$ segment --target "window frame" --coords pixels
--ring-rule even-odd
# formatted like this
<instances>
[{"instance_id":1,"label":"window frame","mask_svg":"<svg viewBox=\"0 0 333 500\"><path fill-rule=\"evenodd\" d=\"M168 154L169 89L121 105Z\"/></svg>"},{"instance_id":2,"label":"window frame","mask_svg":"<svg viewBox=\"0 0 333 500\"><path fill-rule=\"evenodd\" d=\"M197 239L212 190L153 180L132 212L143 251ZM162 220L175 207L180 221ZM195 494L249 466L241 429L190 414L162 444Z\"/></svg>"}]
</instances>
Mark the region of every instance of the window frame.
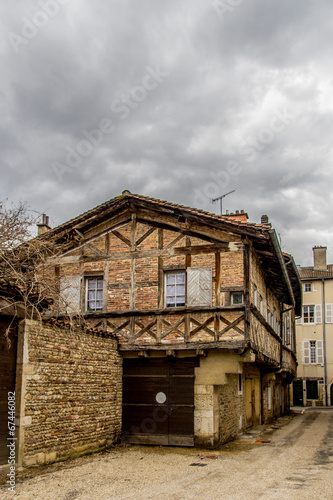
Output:
<instances>
[{"instance_id":1,"label":"window frame","mask_svg":"<svg viewBox=\"0 0 333 500\"><path fill-rule=\"evenodd\" d=\"M231 292L230 299L231 305L234 306L239 306L244 305L244 294L245 293L241 292L233 291L235 292ZM234 303L234 297L238 295L241 296L241 302Z\"/></svg>"},{"instance_id":2,"label":"window frame","mask_svg":"<svg viewBox=\"0 0 333 500\"><path fill-rule=\"evenodd\" d=\"M255 283L254 286L254 304L257 309L258 307L258 289Z\"/></svg>"},{"instance_id":3,"label":"window frame","mask_svg":"<svg viewBox=\"0 0 333 500\"><path fill-rule=\"evenodd\" d=\"M176 308L186 307L187 303L187 274L185 269L183 270L165 270L164 273L164 305L165 309L169 309ZM185 292L184 290L184 303L179 305L176 302L177 296L176 292L174 296L175 298L175 304L173 305L168 305L167 302L167 298L172 296L167 294L167 286L172 284L168 283L167 282L167 276L180 274L184 275L184 283L180 283L184 285ZM177 291L176 287L177 283L175 281L175 292ZM183 296L183 295L178 295L180 296L178 297Z\"/></svg>"},{"instance_id":4,"label":"window frame","mask_svg":"<svg viewBox=\"0 0 333 500\"><path fill-rule=\"evenodd\" d=\"M303 354L303 364L308 365L319 365L323 366L324 361L323 344L323 340L319 339L306 339L302 341Z\"/></svg>"},{"instance_id":5,"label":"window frame","mask_svg":"<svg viewBox=\"0 0 333 500\"><path fill-rule=\"evenodd\" d=\"M85 276L85 298L84 309L86 313L102 312L104 308L104 276L100 274ZM96 303L101 301L101 307L92 309L89 305L90 300ZM95 290L89 289L89 282L94 281L92 280L96 280L97 282ZM88 294L90 292L95 292L95 299L89 299ZM97 292L101 291L102 295L101 299L97 299ZM98 281L102 281L101 282L101 287L98 286Z\"/></svg>"},{"instance_id":6,"label":"window frame","mask_svg":"<svg viewBox=\"0 0 333 500\"><path fill-rule=\"evenodd\" d=\"M302 316L302 320L303 324L315 324L315 305L304 305L303 307ZM307 315L307 316L305 315L306 313L305 309L306 310L308 310ZM311 317L311 313L310 308L312 308L312 315ZM307 317L307 320L304 319ZM311 320L312 317L312 322Z\"/></svg>"},{"instance_id":7,"label":"window frame","mask_svg":"<svg viewBox=\"0 0 333 500\"><path fill-rule=\"evenodd\" d=\"M312 287L312 283L305 283L304 286L304 292L309 293L307 292L311 292L313 291ZM311 288L307 290L307 287Z\"/></svg>"}]
</instances>

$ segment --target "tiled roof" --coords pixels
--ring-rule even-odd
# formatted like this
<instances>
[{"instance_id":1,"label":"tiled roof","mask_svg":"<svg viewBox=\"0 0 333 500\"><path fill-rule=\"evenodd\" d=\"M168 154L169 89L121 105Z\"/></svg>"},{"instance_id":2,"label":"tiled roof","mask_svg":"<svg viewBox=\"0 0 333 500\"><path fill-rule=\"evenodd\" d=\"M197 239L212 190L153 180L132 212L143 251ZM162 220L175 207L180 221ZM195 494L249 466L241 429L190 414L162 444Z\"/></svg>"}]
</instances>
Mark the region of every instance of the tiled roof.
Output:
<instances>
[{"instance_id":1,"label":"tiled roof","mask_svg":"<svg viewBox=\"0 0 333 500\"><path fill-rule=\"evenodd\" d=\"M331 264L327 266L327 271L322 271L314 270L313 266L299 268L299 272L301 279L302 280L311 279L332 278L333 278L333 264Z\"/></svg>"},{"instance_id":2,"label":"tiled roof","mask_svg":"<svg viewBox=\"0 0 333 500\"><path fill-rule=\"evenodd\" d=\"M87 220L101 211L108 209L115 205L127 197L133 200L144 201L148 202L157 208L166 208L183 211L190 212L194 215L198 215L204 219L212 221L213 220L221 222L221 221L226 222L232 226L240 228L245 228L257 230L267 231L272 228L270 224L252 223L233 219L231 216L223 215L222 216L199 209L145 196L131 193L126 190L123 194L103 203L60 225L54 228L52 231L58 232L68 228L74 224L78 224Z\"/></svg>"}]
</instances>

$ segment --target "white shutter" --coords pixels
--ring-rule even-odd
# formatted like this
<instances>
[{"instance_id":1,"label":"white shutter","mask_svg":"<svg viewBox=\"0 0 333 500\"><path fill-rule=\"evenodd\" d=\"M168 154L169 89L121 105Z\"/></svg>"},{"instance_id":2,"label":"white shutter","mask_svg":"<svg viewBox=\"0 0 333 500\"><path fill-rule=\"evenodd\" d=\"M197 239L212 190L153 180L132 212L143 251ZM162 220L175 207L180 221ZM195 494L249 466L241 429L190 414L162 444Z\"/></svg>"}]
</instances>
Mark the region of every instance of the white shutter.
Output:
<instances>
[{"instance_id":1,"label":"white shutter","mask_svg":"<svg viewBox=\"0 0 333 500\"><path fill-rule=\"evenodd\" d=\"M333 304L329 303L330 304L326 304L326 323L332 323L333 321Z\"/></svg>"},{"instance_id":2,"label":"white shutter","mask_svg":"<svg viewBox=\"0 0 333 500\"><path fill-rule=\"evenodd\" d=\"M317 362L318 364L322 364L324 363L323 354L323 341L321 340L317 340L316 343L317 358Z\"/></svg>"},{"instance_id":3,"label":"white shutter","mask_svg":"<svg viewBox=\"0 0 333 500\"><path fill-rule=\"evenodd\" d=\"M78 313L80 309L80 288L81 280L80 276L73 276L69 277L64 277L60 279L60 312L69 314Z\"/></svg>"},{"instance_id":4,"label":"white shutter","mask_svg":"<svg viewBox=\"0 0 333 500\"><path fill-rule=\"evenodd\" d=\"M310 344L308 340L304 340L303 343L303 363L305 364L309 364L310 362Z\"/></svg>"},{"instance_id":5,"label":"white shutter","mask_svg":"<svg viewBox=\"0 0 333 500\"><path fill-rule=\"evenodd\" d=\"M322 323L322 315L321 306L320 304L316 304L315 307L315 323Z\"/></svg>"},{"instance_id":6,"label":"white shutter","mask_svg":"<svg viewBox=\"0 0 333 500\"><path fill-rule=\"evenodd\" d=\"M212 269L209 267L191 267L187 269L187 303L189 307L193 306L206 307L212 307Z\"/></svg>"}]
</instances>

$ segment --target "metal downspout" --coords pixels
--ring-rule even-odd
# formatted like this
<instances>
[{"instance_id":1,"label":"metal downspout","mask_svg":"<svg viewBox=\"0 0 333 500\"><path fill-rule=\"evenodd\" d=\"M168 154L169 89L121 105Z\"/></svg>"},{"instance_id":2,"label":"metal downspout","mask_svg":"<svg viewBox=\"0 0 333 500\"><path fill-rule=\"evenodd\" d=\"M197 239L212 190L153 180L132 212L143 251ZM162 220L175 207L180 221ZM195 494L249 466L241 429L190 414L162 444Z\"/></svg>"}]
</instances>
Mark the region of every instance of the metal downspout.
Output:
<instances>
[{"instance_id":1,"label":"metal downspout","mask_svg":"<svg viewBox=\"0 0 333 500\"><path fill-rule=\"evenodd\" d=\"M323 345L324 373L324 377L325 399L325 406L328 406L328 401L327 380L327 373L326 352L326 309L325 284L325 280L323 277L322 281L323 285Z\"/></svg>"}]
</instances>

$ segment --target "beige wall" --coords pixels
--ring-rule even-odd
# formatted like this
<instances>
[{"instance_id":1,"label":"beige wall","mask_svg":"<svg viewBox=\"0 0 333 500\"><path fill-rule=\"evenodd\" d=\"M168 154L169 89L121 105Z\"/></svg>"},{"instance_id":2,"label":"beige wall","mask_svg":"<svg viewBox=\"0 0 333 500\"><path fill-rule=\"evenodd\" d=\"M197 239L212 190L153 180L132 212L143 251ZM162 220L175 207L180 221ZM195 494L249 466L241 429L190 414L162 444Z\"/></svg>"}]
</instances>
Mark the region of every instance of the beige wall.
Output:
<instances>
[{"instance_id":1,"label":"beige wall","mask_svg":"<svg viewBox=\"0 0 333 500\"><path fill-rule=\"evenodd\" d=\"M297 378L324 378L324 367L319 364L303 364L303 340L323 340L323 322L324 318L323 303L323 284L321 280L302 280L303 290L303 306L320 304L322 307L322 323L297 324L296 329L298 366L297 373ZM333 323L326 323L326 356L327 378L328 394L330 386L333 382ZM333 304L333 279L329 279L325 281L325 300L326 304ZM312 287L313 291L309 292L304 292L304 287L305 283L312 283ZM319 385L320 393L318 398L321 398L322 391ZM328 401L332 406L333 402L328 398Z\"/></svg>"}]
</instances>

